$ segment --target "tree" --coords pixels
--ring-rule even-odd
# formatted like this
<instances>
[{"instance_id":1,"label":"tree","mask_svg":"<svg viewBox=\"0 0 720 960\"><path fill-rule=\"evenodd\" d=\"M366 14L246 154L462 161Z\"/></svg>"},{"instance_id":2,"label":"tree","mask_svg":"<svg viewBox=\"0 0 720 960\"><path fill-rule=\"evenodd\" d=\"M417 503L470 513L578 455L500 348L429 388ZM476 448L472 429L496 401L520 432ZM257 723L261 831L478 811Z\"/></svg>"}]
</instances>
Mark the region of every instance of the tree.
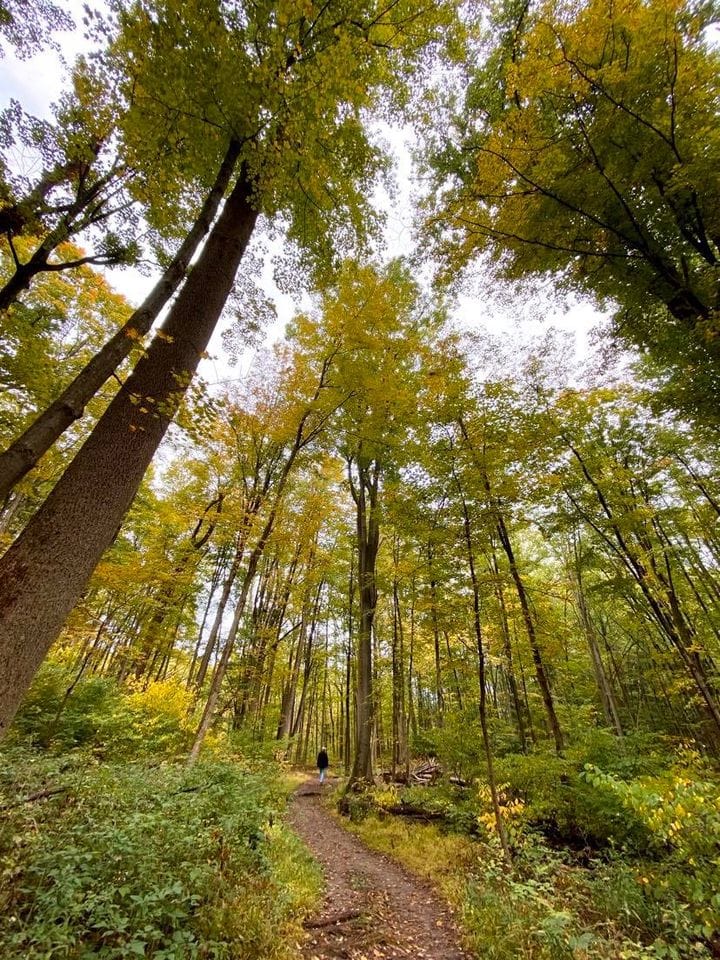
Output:
<instances>
[{"instance_id":1,"label":"tree","mask_svg":"<svg viewBox=\"0 0 720 960\"><path fill-rule=\"evenodd\" d=\"M380 542L381 496L383 477L402 463L402 446L417 409L418 368L428 344L422 339L434 320L431 312L421 303L417 289L402 264L394 261L383 270L349 261L344 264L334 284L324 292L321 315L315 321L300 317L294 334L306 350L317 353L328 342L337 346L329 385L339 402L334 427L336 447L346 464L348 485L354 505L358 564L357 571L358 610L357 625L357 738L350 784L371 783L373 775L372 735L375 712L373 685L373 627L377 602L376 567Z\"/></svg>"},{"instance_id":2,"label":"tree","mask_svg":"<svg viewBox=\"0 0 720 960\"><path fill-rule=\"evenodd\" d=\"M670 495L672 482L666 473L668 465L663 457L652 457L657 441L650 423L642 422L641 406L637 411L622 409L614 396L608 411L607 398L600 392L579 397L570 392L560 401L564 424L558 429L571 455L566 477L575 477L565 490L573 509L617 560L644 602L649 616L687 674L712 726L710 736L716 740L720 731L720 710L715 679L716 670L712 648L717 646L717 635L708 629L708 608L698 603L698 594L686 593L682 575L683 565L671 532L678 522L671 511L660 506L664 497Z\"/></svg>"},{"instance_id":3,"label":"tree","mask_svg":"<svg viewBox=\"0 0 720 960\"><path fill-rule=\"evenodd\" d=\"M122 325L132 311L125 299L113 291L103 277L87 266L71 274L47 275L41 279L23 304L19 304L6 319L0 350L0 443L4 443L55 395L66 376L73 374L84 365L112 329ZM0 256L0 282L13 268L7 256ZM77 254L78 249L69 244L62 250L69 258ZM2 490L0 500L4 500L8 490Z\"/></svg>"},{"instance_id":4,"label":"tree","mask_svg":"<svg viewBox=\"0 0 720 960\"><path fill-rule=\"evenodd\" d=\"M286 404L285 417L279 417L279 437L270 437L270 455L264 469L265 477L261 480L256 471L253 476L254 496L248 506L254 507L257 518L244 516L237 559L245 559L245 566L231 626L214 672L207 699L189 758L189 763L194 763L213 720L223 683L235 644L240 620L244 613L252 585L272 534L282 505L284 495L299 456L324 430L332 408L328 411L324 396L334 351L331 347L319 364L315 381L305 385L305 390L290 393L290 401ZM285 388L297 386L297 372L287 378ZM253 530L247 519L256 519L257 530ZM266 512L259 514L260 506L266 506Z\"/></svg>"},{"instance_id":5,"label":"tree","mask_svg":"<svg viewBox=\"0 0 720 960\"><path fill-rule=\"evenodd\" d=\"M165 100L166 93L191 105L192 147L200 156L224 152L230 139L241 137L240 172L194 268L158 334L51 495L2 561L0 668L3 708L0 724L4 730L32 676L83 589L104 549L112 540L207 345L256 222L258 211L300 213L294 234L324 252L334 232L325 221L326 233L303 237L302 225L315 196L322 197L321 216L329 207L324 197L332 196L333 210L345 203L340 230L356 225L365 207L361 196L374 165L360 118L380 94L403 85L401 76L393 82L394 69L417 54L433 36L439 17L424 18L412 1L370 10L350 2L341 12L320 5L310 20L291 3L247 10L248 20L242 24L233 11L204 1L196 5L169 3L151 10L135 7L122 12L119 44L137 50L128 83L148 105L145 127L136 117L134 132L147 147L155 106L163 105L164 131L177 113ZM243 74L242 98L238 98L237 76ZM338 184L338 197L329 193ZM201 136L209 128L215 136Z\"/></svg>"},{"instance_id":6,"label":"tree","mask_svg":"<svg viewBox=\"0 0 720 960\"><path fill-rule=\"evenodd\" d=\"M57 44L51 37L52 32L73 29L73 19L58 5L49 0L4 0L0 5L0 35L12 45L17 56L22 59L30 57L47 45L57 48ZM0 47L0 57L3 51Z\"/></svg>"},{"instance_id":7,"label":"tree","mask_svg":"<svg viewBox=\"0 0 720 960\"><path fill-rule=\"evenodd\" d=\"M129 189L138 173L120 156L115 136L119 106L111 89L80 60L72 74L72 91L66 92L54 106L54 120L42 120L26 114L16 100L2 112L0 124L0 232L16 266L0 288L0 313L4 312L29 288L39 274L71 270L86 264L111 265L134 262L139 254L137 204ZM70 241L94 244L94 252L77 252L75 257L61 256L62 245ZM32 246L25 255L15 242L18 236L35 238ZM18 155L27 157L25 169L15 169Z\"/></svg>"},{"instance_id":8,"label":"tree","mask_svg":"<svg viewBox=\"0 0 720 960\"><path fill-rule=\"evenodd\" d=\"M569 1L562 4L507 3L493 28L488 53L458 109L452 139L438 146L433 162L439 190L431 217L452 271L485 250L495 260L497 273L505 277L551 273L563 284L586 291L613 306L618 333L676 369L677 379L702 376L694 400L710 415L720 396L720 349L718 345L718 311L720 307L720 223L718 219L720 145L714 108L720 91L720 56L707 35L715 14L712 6L665 0L610 2L606 0Z\"/></svg>"},{"instance_id":9,"label":"tree","mask_svg":"<svg viewBox=\"0 0 720 960\"><path fill-rule=\"evenodd\" d=\"M123 325L131 310L124 298L112 291L102 276L86 266L69 273L46 273L30 291L24 303L18 304L6 318L0 352L0 448L4 447L21 430L32 422L38 410L44 408L62 388L67 378L72 376L87 363L111 331ZM45 457L31 484L24 484L12 491L0 483L0 526L4 533L17 532L33 513L67 464L79 439L79 431L72 431L50 456ZM99 416L117 387L114 381L90 403L88 409L91 420ZM4 258L0 257L0 278L13 266ZM75 256L73 249L63 249L64 255ZM17 242L21 248L27 241L20 237Z\"/></svg>"},{"instance_id":10,"label":"tree","mask_svg":"<svg viewBox=\"0 0 720 960\"><path fill-rule=\"evenodd\" d=\"M82 416L88 402L132 351L134 345L150 332L152 325L185 278L191 260L213 222L232 177L239 153L239 145L233 140L229 144L214 183L206 197L195 222L160 278L143 302L75 377L10 445L0 456L0 498L5 498L18 481L28 473L71 424Z\"/></svg>"}]
</instances>

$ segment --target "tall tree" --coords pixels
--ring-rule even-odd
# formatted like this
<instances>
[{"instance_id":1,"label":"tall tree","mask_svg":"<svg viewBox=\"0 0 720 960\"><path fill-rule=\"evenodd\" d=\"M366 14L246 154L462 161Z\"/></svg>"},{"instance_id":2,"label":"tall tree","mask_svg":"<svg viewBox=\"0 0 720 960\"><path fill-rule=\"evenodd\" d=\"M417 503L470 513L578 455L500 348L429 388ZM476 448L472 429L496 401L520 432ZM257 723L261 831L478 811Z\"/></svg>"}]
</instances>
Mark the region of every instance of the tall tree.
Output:
<instances>
[{"instance_id":1,"label":"tall tree","mask_svg":"<svg viewBox=\"0 0 720 960\"><path fill-rule=\"evenodd\" d=\"M358 599L356 656L357 724L356 749L349 784L373 782L372 735L376 704L373 689L373 627L377 603L376 567L380 542L381 495L384 475L401 464L403 441L416 415L418 370L424 347L423 334L432 327L433 313L420 300L417 289L400 263L395 261L382 270L348 261L324 296L320 315L316 321L300 318L295 334L308 352L316 352L328 341L337 345L330 385L341 402L334 427L336 447L346 463L348 484L355 509Z\"/></svg>"},{"instance_id":2,"label":"tall tree","mask_svg":"<svg viewBox=\"0 0 720 960\"><path fill-rule=\"evenodd\" d=\"M130 354L135 344L147 335L161 311L175 293L184 279L190 263L215 218L232 177L239 153L239 144L232 140L222 161L216 179L205 200L195 222L160 278L143 302L63 390L0 455L0 498L6 497L20 479L28 473L71 424L82 416L87 404L118 367Z\"/></svg>"},{"instance_id":3,"label":"tall tree","mask_svg":"<svg viewBox=\"0 0 720 960\"><path fill-rule=\"evenodd\" d=\"M402 86L404 66L428 43L437 27L439 16L427 16L411 1L369 9L351 2L339 12L321 4L309 18L291 2L249 7L244 21L235 11L205 0L192 4L170 2L149 10L138 5L121 12L122 31L119 40L132 74L127 83L138 101L145 95L145 121L133 128L138 146L147 146L157 106L162 105L164 139L177 112L178 95L191 106L192 148L199 160L223 153L232 137L241 140L240 172L192 272L156 337L48 500L2 560L0 607L0 690L3 702L0 730L5 729L38 666L88 580L104 549L112 540L203 353L231 289L237 269L255 225L258 211L296 213L294 232L310 246L327 253L341 196L345 205L340 231L359 225L365 205L361 196L375 167L360 115L380 95ZM303 226L319 205L323 233L303 237ZM238 97L237 73L243 73L242 97Z\"/></svg>"}]
</instances>

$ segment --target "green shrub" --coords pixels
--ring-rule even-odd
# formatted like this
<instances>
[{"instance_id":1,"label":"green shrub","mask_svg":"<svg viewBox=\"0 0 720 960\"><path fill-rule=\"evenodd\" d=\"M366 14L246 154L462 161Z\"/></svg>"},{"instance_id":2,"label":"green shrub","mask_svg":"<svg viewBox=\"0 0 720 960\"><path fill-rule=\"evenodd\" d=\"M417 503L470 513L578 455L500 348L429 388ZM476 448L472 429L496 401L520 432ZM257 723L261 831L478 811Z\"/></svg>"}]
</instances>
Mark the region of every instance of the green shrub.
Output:
<instances>
[{"instance_id":1,"label":"green shrub","mask_svg":"<svg viewBox=\"0 0 720 960\"><path fill-rule=\"evenodd\" d=\"M10 960L62 957L71 960L152 957L156 960L192 960L196 958L272 958L283 954L282 929L292 914L308 905L319 882L276 818L282 795L270 779L229 762L204 763L188 771L176 765L94 764L84 757L48 759L14 753L0 799L9 813L0 830L0 955ZM21 800L60 787L65 791L27 802Z\"/></svg>"},{"instance_id":2,"label":"green shrub","mask_svg":"<svg viewBox=\"0 0 720 960\"><path fill-rule=\"evenodd\" d=\"M452 713L445 718L443 726L426 730L416 736L413 742L413 755L418 756L434 756L439 760L445 771L467 779L477 776L485 770L485 764L481 733L476 715L468 716Z\"/></svg>"},{"instance_id":3,"label":"green shrub","mask_svg":"<svg viewBox=\"0 0 720 960\"><path fill-rule=\"evenodd\" d=\"M639 851L645 849L649 839L648 829L642 818L631 813L612 790L600 784L590 784L583 776L584 752L578 751L576 756L559 757L553 753L540 751L526 755L507 756L498 761L496 775L508 796L521 799L525 806L524 819L529 825L539 828L551 842L595 850L616 846Z\"/></svg>"},{"instance_id":4,"label":"green shrub","mask_svg":"<svg viewBox=\"0 0 720 960\"><path fill-rule=\"evenodd\" d=\"M49 660L41 668L28 693L14 722L13 735L46 748L63 751L76 747L91 747L97 754L110 756L114 759L177 754L189 749L195 724L191 709L193 700L186 689L173 681L154 681L144 685L131 682L121 684L112 678L85 676L76 681L77 674L62 663Z\"/></svg>"},{"instance_id":5,"label":"green shrub","mask_svg":"<svg viewBox=\"0 0 720 960\"><path fill-rule=\"evenodd\" d=\"M26 738L45 747L51 743L59 750L95 743L104 738L109 716L114 716L122 707L122 691L113 679L90 676L81 678L66 697L66 693L73 683L76 675L63 664L48 659L42 666L31 686L14 721L12 735Z\"/></svg>"},{"instance_id":6,"label":"green shrub","mask_svg":"<svg viewBox=\"0 0 720 960\"><path fill-rule=\"evenodd\" d=\"M122 698L116 709L105 718L99 729L99 737L115 757L126 757L133 758L159 754L172 755L186 752L190 747L197 724L192 715L192 695L182 686L172 681L154 681L144 686L129 686L124 689Z\"/></svg>"},{"instance_id":7,"label":"green shrub","mask_svg":"<svg viewBox=\"0 0 720 960\"><path fill-rule=\"evenodd\" d=\"M588 877L588 912L594 923L603 923L609 919L616 923L632 937L648 945L661 934L663 927L663 917L657 901L647 895L647 890L641 881L645 871L641 864L628 862L618 857L613 857L608 862L596 865L595 869Z\"/></svg>"},{"instance_id":8,"label":"green shrub","mask_svg":"<svg viewBox=\"0 0 720 960\"><path fill-rule=\"evenodd\" d=\"M656 853L656 862L637 864L636 879L643 889L648 908L659 916L663 932L656 940L657 956L680 957L695 955L718 936L720 926L720 784L703 776L706 771L688 762L687 757L661 776L640 778L628 783L589 766L584 776L595 787L612 791L631 815L643 819L650 836L650 849Z\"/></svg>"}]
</instances>

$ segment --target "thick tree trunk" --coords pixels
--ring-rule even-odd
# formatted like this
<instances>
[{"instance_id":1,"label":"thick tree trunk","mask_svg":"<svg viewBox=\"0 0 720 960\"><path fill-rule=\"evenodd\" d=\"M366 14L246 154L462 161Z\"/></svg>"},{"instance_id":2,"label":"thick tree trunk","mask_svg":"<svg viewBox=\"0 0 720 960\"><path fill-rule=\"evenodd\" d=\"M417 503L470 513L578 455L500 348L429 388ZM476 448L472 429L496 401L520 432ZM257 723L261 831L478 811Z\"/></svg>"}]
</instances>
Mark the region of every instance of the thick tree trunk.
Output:
<instances>
[{"instance_id":1,"label":"thick tree trunk","mask_svg":"<svg viewBox=\"0 0 720 960\"><path fill-rule=\"evenodd\" d=\"M200 243L210 228L228 185L239 154L239 144L235 141L231 141L213 187L207 197L195 222L172 261L143 303L46 410L0 455L0 500L4 499L12 488L34 467L43 455L72 423L83 415L85 406L116 369L129 355L138 338L148 333L160 312L177 290Z\"/></svg>"},{"instance_id":2,"label":"thick tree trunk","mask_svg":"<svg viewBox=\"0 0 720 960\"><path fill-rule=\"evenodd\" d=\"M4 733L35 673L85 587L104 550L112 542L195 371L231 289L258 215L251 205L251 186L243 174L238 180L208 238L197 263L156 337L40 510L0 562L0 735Z\"/></svg>"},{"instance_id":3,"label":"thick tree trunk","mask_svg":"<svg viewBox=\"0 0 720 960\"><path fill-rule=\"evenodd\" d=\"M372 734L374 722L372 644L373 627L377 598L375 570L379 539L379 529L377 509L380 469L376 461L371 468L358 466L358 483L356 487L350 474L351 489L356 506L356 519L358 550L358 574L359 614L357 656L357 749L350 778L349 785L373 782Z\"/></svg>"}]
</instances>

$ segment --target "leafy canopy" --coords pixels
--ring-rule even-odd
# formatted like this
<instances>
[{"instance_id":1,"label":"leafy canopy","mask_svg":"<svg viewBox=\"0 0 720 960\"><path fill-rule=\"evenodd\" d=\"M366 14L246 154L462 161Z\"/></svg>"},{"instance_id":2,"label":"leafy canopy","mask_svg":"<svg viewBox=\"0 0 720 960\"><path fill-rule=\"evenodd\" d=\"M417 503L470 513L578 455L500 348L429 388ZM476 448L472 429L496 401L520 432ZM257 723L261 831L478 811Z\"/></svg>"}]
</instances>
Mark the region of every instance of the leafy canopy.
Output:
<instances>
[{"instance_id":1,"label":"leafy canopy","mask_svg":"<svg viewBox=\"0 0 720 960\"><path fill-rule=\"evenodd\" d=\"M497 15L485 59L455 110L452 134L437 145L433 165L440 190L430 216L448 269L460 268L485 251L495 258L496 273L509 278L552 272L561 282L615 305L617 327L624 336L691 374L694 367L720 366L717 339L720 302L720 141L716 107L720 93L720 54L707 37L716 14L711 5L697 5L678 0L585 0L559 3L505 4ZM717 375L708 386L718 393Z\"/></svg>"}]
</instances>

